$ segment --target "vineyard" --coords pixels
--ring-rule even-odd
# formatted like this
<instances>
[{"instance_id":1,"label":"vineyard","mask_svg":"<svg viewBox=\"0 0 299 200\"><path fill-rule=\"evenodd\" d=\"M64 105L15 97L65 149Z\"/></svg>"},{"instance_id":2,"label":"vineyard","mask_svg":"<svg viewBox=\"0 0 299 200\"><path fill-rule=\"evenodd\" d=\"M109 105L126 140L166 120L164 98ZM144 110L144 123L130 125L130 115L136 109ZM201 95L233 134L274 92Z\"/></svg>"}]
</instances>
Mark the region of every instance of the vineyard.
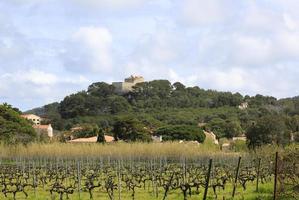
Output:
<instances>
[{"instance_id":1,"label":"vineyard","mask_svg":"<svg viewBox=\"0 0 299 200\"><path fill-rule=\"evenodd\" d=\"M200 199L234 199L239 200L244 199L261 200L274 199L297 200L299 196L298 189L299 174L298 169L298 147L287 153L281 153L276 157L275 151L268 155L258 154L222 154L210 156L205 155L184 157L159 155L155 156L87 156L74 158L60 157L30 157L0 158L0 199L26 199L30 200L45 199L51 200L74 199L100 199L117 200L122 199L137 200L141 199L145 200L156 199L160 200L171 199L191 200Z\"/></svg>"}]
</instances>

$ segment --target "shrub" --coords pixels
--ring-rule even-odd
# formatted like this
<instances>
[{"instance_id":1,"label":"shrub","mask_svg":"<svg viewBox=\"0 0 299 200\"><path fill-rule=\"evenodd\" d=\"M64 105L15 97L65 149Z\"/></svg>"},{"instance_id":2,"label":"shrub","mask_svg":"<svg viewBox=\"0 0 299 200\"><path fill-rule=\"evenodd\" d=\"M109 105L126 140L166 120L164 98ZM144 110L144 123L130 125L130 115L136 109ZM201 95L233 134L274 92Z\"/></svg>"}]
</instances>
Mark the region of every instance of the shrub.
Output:
<instances>
[{"instance_id":1,"label":"shrub","mask_svg":"<svg viewBox=\"0 0 299 200\"><path fill-rule=\"evenodd\" d=\"M37 138L37 135L30 123L30 122L25 119L21 118L20 114L9 106L5 105L0 105L0 142L4 142L6 144L14 144L21 143L26 144L33 141Z\"/></svg>"},{"instance_id":2,"label":"shrub","mask_svg":"<svg viewBox=\"0 0 299 200\"><path fill-rule=\"evenodd\" d=\"M186 125L170 125L159 128L156 132L155 130L155 135L159 135L163 136L163 140L167 141L172 140L170 141L177 140L196 141L197 141L201 143L205 140L205 135L203 132L203 130L196 126Z\"/></svg>"}]
</instances>

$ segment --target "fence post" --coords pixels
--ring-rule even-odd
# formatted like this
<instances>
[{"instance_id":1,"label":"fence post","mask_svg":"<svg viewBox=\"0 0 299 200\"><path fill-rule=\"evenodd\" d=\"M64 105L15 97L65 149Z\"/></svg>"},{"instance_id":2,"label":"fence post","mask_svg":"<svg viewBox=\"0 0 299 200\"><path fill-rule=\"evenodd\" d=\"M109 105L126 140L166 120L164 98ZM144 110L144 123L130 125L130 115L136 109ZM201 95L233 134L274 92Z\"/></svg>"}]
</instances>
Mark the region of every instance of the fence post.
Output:
<instances>
[{"instance_id":1,"label":"fence post","mask_svg":"<svg viewBox=\"0 0 299 200\"><path fill-rule=\"evenodd\" d=\"M238 162L238 166L237 167L235 179L234 183L233 188L232 198L234 198L236 189L237 183L239 172L241 160L241 157L239 157Z\"/></svg>"},{"instance_id":2,"label":"fence post","mask_svg":"<svg viewBox=\"0 0 299 200\"><path fill-rule=\"evenodd\" d=\"M276 152L275 157L275 172L274 187L274 191L273 200L276 200L277 198L277 183L278 169L278 152Z\"/></svg>"},{"instance_id":3,"label":"fence post","mask_svg":"<svg viewBox=\"0 0 299 200\"><path fill-rule=\"evenodd\" d=\"M260 191L259 190L259 182L260 170L261 158L258 158L258 162L257 175L256 188L256 192Z\"/></svg>"},{"instance_id":4,"label":"fence post","mask_svg":"<svg viewBox=\"0 0 299 200\"><path fill-rule=\"evenodd\" d=\"M121 169L120 164L120 160L118 160L118 199L121 200L121 170L120 172Z\"/></svg>"},{"instance_id":5,"label":"fence post","mask_svg":"<svg viewBox=\"0 0 299 200\"><path fill-rule=\"evenodd\" d=\"M205 189L204 193L203 200L206 200L208 191L209 184L211 172L212 164L212 159L210 159L209 162L208 175L207 173L206 182Z\"/></svg>"},{"instance_id":6,"label":"fence post","mask_svg":"<svg viewBox=\"0 0 299 200\"><path fill-rule=\"evenodd\" d=\"M81 199L81 193L80 195L81 191L81 171L80 166L80 162L78 159L77 164L77 175L78 181L77 179L78 183L77 182L78 186L77 184L78 189L78 192L79 200Z\"/></svg>"}]
</instances>

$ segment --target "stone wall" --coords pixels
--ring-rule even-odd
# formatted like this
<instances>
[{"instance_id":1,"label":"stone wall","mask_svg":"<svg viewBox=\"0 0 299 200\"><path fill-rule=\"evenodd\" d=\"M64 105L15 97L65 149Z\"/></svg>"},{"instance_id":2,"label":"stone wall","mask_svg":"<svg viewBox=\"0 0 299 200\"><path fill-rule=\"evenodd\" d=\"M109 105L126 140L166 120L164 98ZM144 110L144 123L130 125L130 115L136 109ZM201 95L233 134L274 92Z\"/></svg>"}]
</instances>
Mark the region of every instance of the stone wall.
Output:
<instances>
[{"instance_id":1,"label":"stone wall","mask_svg":"<svg viewBox=\"0 0 299 200\"><path fill-rule=\"evenodd\" d=\"M112 85L116 88L116 92L120 94L124 93L128 93L128 92L132 91L133 87L134 86L138 83L140 83L144 82L144 78L140 76L131 76L128 78L126 78L124 82L113 82Z\"/></svg>"}]
</instances>

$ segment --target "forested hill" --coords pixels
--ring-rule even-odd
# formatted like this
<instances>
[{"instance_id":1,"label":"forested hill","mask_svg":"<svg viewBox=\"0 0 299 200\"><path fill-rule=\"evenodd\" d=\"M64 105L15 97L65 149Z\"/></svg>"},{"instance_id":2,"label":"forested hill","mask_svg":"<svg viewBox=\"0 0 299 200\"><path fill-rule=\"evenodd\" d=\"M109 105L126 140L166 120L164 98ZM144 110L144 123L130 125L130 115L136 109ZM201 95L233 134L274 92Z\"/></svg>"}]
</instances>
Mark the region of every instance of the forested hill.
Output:
<instances>
[{"instance_id":1,"label":"forested hill","mask_svg":"<svg viewBox=\"0 0 299 200\"><path fill-rule=\"evenodd\" d=\"M109 129L114 124L117 119L131 116L151 129L156 129L162 126L182 124L183 125L196 125L201 124L207 129L214 131L219 138L224 137L231 137L244 134L251 126L263 117L269 116L284 123L290 131L296 132L299 124L299 97L279 100L273 97L260 95L252 96L243 96L239 93L224 92L220 92L212 90L205 90L196 86L194 87L187 87L178 82L172 84L167 80L156 80L148 82L138 83L131 92L121 95L116 93L114 86L103 82L99 82L91 84L86 91L81 91L66 97L59 103L50 104L43 107L34 109L27 112L41 115L49 120L57 130L67 130L77 124L86 123L94 123L101 127ZM239 109L238 106L245 102L249 104L247 109Z\"/></svg>"}]
</instances>

